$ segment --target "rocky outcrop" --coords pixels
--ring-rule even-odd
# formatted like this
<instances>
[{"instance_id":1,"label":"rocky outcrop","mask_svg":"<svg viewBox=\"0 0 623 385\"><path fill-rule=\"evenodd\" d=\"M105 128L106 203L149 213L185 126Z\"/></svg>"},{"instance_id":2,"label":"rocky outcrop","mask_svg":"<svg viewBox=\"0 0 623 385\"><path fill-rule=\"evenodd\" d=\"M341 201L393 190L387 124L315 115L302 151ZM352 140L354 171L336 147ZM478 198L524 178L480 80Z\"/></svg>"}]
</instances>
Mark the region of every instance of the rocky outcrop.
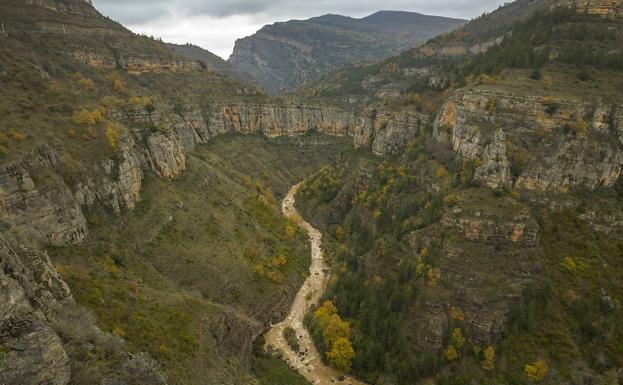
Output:
<instances>
[{"instance_id":1,"label":"rocky outcrop","mask_svg":"<svg viewBox=\"0 0 623 385\"><path fill-rule=\"evenodd\" d=\"M438 115L434 124L434 135L437 140L450 144L455 152L462 158L474 160L477 165L475 177L493 188L512 184L519 188L538 190L564 189L581 186L593 189L601 186L612 187L623 172L623 157L622 142L617 143L609 140L609 134L620 136L620 106L605 104L598 101L587 102L567 96L531 95L492 86L483 86L454 93L445 104Z\"/></svg>"},{"instance_id":2,"label":"rocky outcrop","mask_svg":"<svg viewBox=\"0 0 623 385\"><path fill-rule=\"evenodd\" d=\"M423 128L429 121L428 117L424 114L413 111L390 112L379 111L375 109L368 109L363 111L353 132L353 140L356 147L370 146L374 154L382 156L387 155L396 154L403 150L407 144L418 136Z\"/></svg>"},{"instance_id":3,"label":"rocky outcrop","mask_svg":"<svg viewBox=\"0 0 623 385\"><path fill-rule=\"evenodd\" d=\"M434 41L415 49L413 52L414 56L419 57L458 57L477 54L485 52L490 48L502 42L505 36L500 36L486 41L473 43L467 43L460 41L445 43L439 43Z\"/></svg>"},{"instance_id":4,"label":"rocky outcrop","mask_svg":"<svg viewBox=\"0 0 623 385\"><path fill-rule=\"evenodd\" d=\"M336 108L318 105L262 104L216 104L204 108L203 113L209 137L224 133L258 133L271 138L292 135L298 135L312 131L316 131L338 136L345 136L351 134L355 121L354 114L346 112Z\"/></svg>"},{"instance_id":5,"label":"rocky outcrop","mask_svg":"<svg viewBox=\"0 0 623 385\"><path fill-rule=\"evenodd\" d=\"M115 68L119 68L133 74L150 73L184 73L204 70L201 65L197 60L189 60L173 56L149 57L134 55L120 54L116 54L112 51L104 51L98 52L83 50L78 50L71 53L73 58L79 62L98 68L110 69Z\"/></svg>"},{"instance_id":6,"label":"rocky outcrop","mask_svg":"<svg viewBox=\"0 0 623 385\"><path fill-rule=\"evenodd\" d=\"M45 147L35 151L27 160L6 164L0 167L0 218L6 223L12 224L10 230L19 242L58 245L81 242L88 232L86 221L81 209L67 185L56 175L44 172L55 168L59 164L57 152L52 149ZM37 170L41 172L41 183L35 183L32 170Z\"/></svg>"},{"instance_id":7,"label":"rocky outcrop","mask_svg":"<svg viewBox=\"0 0 623 385\"><path fill-rule=\"evenodd\" d=\"M186 60L180 58L168 57L146 57L131 55L133 56L121 56L118 60L119 67L133 74L148 73L181 73L197 71L203 69L198 61Z\"/></svg>"},{"instance_id":8,"label":"rocky outcrop","mask_svg":"<svg viewBox=\"0 0 623 385\"><path fill-rule=\"evenodd\" d=\"M558 7L575 8L580 13L603 16L606 17L623 17L623 1L619 0L560 0L555 2L554 7Z\"/></svg>"},{"instance_id":9,"label":"rocky outcrop","mask_svg":"<svg viewBox=\"0 0 623 385\"><path fill-rule=\"evenodd\" d=\"M471 218L461 214L461 210L457 210L457 212L449 212L444 215L441 220L441 224L445 227L452 228L460 233L464 237L470 241L491 242L505 243L510 242L529 247L535 247L538 243L538 228L533 224L529 225L529 218L525 215L520 215L510 221L501 221L490 218L482 218L479 212Z\"/></svg>"},{"instance_id":10,"label":"rocky outcrop","mask_svg":"<svg viewBox=\"0 0 623 385\"><path fill-rule=\"evenodd\" d=\"M486 185L492 188L497 188L507 186L512 183L509 163L506 152L506 136L501 128L494 135L493 141L485 147L482 157L482 163L475 171L475 178L484 181Z\"/></svg>"},{"instance_id":11,"label":"rocky outcrop","mask_svg":"<svg viewBox=\"0 0 623 385\"><path fill-rule=\"evenodd\" d=\"M73 302L68 288L54 269L45 253L24 249L15 252L4 240L0 238L0 313L0 383L7 384L66 385L70 378L70 365L61 340L49 325L48 318L55 303Z\"/></svg>"}]
</instances>

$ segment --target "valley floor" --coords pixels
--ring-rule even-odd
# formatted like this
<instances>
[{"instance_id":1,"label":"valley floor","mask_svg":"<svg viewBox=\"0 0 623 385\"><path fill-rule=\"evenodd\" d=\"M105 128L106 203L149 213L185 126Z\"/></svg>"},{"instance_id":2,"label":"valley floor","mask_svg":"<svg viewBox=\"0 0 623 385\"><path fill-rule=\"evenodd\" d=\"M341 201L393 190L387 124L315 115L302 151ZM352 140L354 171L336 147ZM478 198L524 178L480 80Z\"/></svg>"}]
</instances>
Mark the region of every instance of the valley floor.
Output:
<instances>
[{"instance_id":1,"label":"valley floor","mask_svg":"<svg viewBox=\"0 0 623 385\"><path fill-rule=\"evenodd\" d=\"M310 274L296 295L288 316L285 320L273 326L265 336L266 341L265 346L267 350L278 351L283 354L282 358L292 367L314 384L323 385L328 385L340 380L340 373L324 364L320 355L309 332L304 325L305 314L322 299L329 279L329 269L323 258L322 241L322 233L307 222L300 216L295 207L295 197L301 184L297 184L290 189L282 204L283 214L289 219L296 222L298 226L307 232L311 245L311 259ZM299 347L298 352L293 350L288 343L285 336L287 327L295 331ZM343 384L354 385L363 385L363 383L350 377L342 378Z\"/></svg>"}]
</instances>

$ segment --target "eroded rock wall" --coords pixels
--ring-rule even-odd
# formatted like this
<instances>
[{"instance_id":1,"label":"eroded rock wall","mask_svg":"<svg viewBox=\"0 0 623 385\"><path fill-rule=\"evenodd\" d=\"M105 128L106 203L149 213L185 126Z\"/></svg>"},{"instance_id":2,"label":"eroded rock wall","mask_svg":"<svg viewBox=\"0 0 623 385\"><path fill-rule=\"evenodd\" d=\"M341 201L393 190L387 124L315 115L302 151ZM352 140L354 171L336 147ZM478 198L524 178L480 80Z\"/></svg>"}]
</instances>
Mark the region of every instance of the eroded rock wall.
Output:
<instances>
[{"instance_id":1,"label":"eroded rock wall","mask_svg":"<svg viewBox=\"0 0 623 385\"><path fill-rule=\"evenodd\" d=\"M519 188L534 190L563 190L579 186L594 189L601 186L612 187L617 181L623 170L623 150L621 138L621 105L598 101L588 102L568 96L554 95L530 95L492 87L478 87L473 89L456 91L443 106L434 124L434 135L437 140L450 144L459 157L476 161L476 177L492 187L513 185Z\"/></svg>"}]
</instances>

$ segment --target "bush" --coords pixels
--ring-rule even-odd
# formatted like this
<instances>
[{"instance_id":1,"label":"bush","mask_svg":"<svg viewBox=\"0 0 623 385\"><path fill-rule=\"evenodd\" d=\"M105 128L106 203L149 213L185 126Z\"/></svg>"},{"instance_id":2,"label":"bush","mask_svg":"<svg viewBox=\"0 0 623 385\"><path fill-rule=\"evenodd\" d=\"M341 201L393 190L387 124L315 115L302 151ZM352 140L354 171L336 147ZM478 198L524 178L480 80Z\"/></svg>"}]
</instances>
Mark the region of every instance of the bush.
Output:
<instances>
[{"instance_id":1,"label":"bush","mask_svg":"<svg viewBox=\"0 0 623 385\"><path fill-rule=\"evenodd\" d=\"M300 350L300 346L297 339L295 330L289 327L287 327L286 329L285 327L283 334L286 341L290 347L293 351L298 353Z\"/></svg>"},{"instance_id":2,"label":"bush","mask_svg":"<svg viewBox=\"0 0 623 385\"><path fill-rule=\"evenodd\" d=\"M9 136L14 140L18 142L22 141L26 139L26 135L19 131L14 128L11 128L10 132L9 130Z\"/></svg>"},{"instance_id":3,"label":"bush","mask_svg":"<svg viewBox=\"0 0 623 385\"><path fill-rule=\"evenodd\" d=\"M134 385L166 385L166 378L160 369L158 362L149 356L149 354L143 352L129 355L123 366L122 373L124 380L128 383Z\"/></svg>"},{"instance_id":4,"label":"bush","mask_svg":"<svg viewBox=\"0 0 623 385\"><path fill-rule=\"evenodd\" d=\"M118 74L114 73L115 74L111 74L108 78L111 83L111 86L116 92L121 93L125 93L126 88L124 83L122 79L120 78Z\"/></svg>"},{"instance_id":5,"label":"bush","mask_svg":"<svg viewBox=\"0 0 623 385\"><path fill-rule=\"evenodd\" d=\"M105 113L104 107L100 107L93 110L83 109L75 113L72 118L72 122L76 125L81 126L92 126L97 124L102 121Z\"/></svg>"},{"instance_id":6,"label":"bush","mask_svg":"<svg viewBox=\"0 0 623 385\"><path fill-rule=\"evenodd\" d=\"M577 78L582 81L586 81L590 80L590 75L588 71L585 69L583 69L578 73Z\"/></svg>"},{"instance_id":7,"label":"bush","mask_svg":"<svg viewBox=\"0 0 623 385\"><path fill-rule=\"evenodd\" d=\"M106 138L109 145L111 149L116 150L118 147L118 142L120 134L120 130L118 126L115 124L111 122L109 122L106 127Z\"/></svg>"},{"instance_id":8,"label":"bush","mask_svg":"<svg viewBox=\"0 0 623 385\"><path fill-rule=\"evenodd\" d=\"M544 360L540 359L534 363L525 365L524 372L528 378L534 382L539 382L543 380L547 375L549 371L549 366Z\"/></svg>"}]
</instances>

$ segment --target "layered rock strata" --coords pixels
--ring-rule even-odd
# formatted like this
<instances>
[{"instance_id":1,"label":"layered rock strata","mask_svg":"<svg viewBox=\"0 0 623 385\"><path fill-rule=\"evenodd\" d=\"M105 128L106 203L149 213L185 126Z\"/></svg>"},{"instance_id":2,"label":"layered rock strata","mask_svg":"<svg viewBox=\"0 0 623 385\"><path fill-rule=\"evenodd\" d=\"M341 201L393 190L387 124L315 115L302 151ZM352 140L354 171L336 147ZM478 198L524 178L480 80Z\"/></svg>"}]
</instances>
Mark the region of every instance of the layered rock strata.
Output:
<instances>
[{"instance_id":1,"label":"layered rock strata","mask_svg":"<svg viewBox=\"0 0 623 385\"><path fill-rule=\"evenodd\" d=\"M450 144L455 152L462 158L474 161L477 165L475 177L492 187L509 186L532 190L547 190L566 189L579 186L594 189L601 186L613 187L623 171L623 144L622 137L623 125L622 106L598 101L588 102L567 96L530 95L492 87L479 87L474 89L456 91L443 106L434 123L434 135L437 140Z\"/></svg>"}]
</instances>

